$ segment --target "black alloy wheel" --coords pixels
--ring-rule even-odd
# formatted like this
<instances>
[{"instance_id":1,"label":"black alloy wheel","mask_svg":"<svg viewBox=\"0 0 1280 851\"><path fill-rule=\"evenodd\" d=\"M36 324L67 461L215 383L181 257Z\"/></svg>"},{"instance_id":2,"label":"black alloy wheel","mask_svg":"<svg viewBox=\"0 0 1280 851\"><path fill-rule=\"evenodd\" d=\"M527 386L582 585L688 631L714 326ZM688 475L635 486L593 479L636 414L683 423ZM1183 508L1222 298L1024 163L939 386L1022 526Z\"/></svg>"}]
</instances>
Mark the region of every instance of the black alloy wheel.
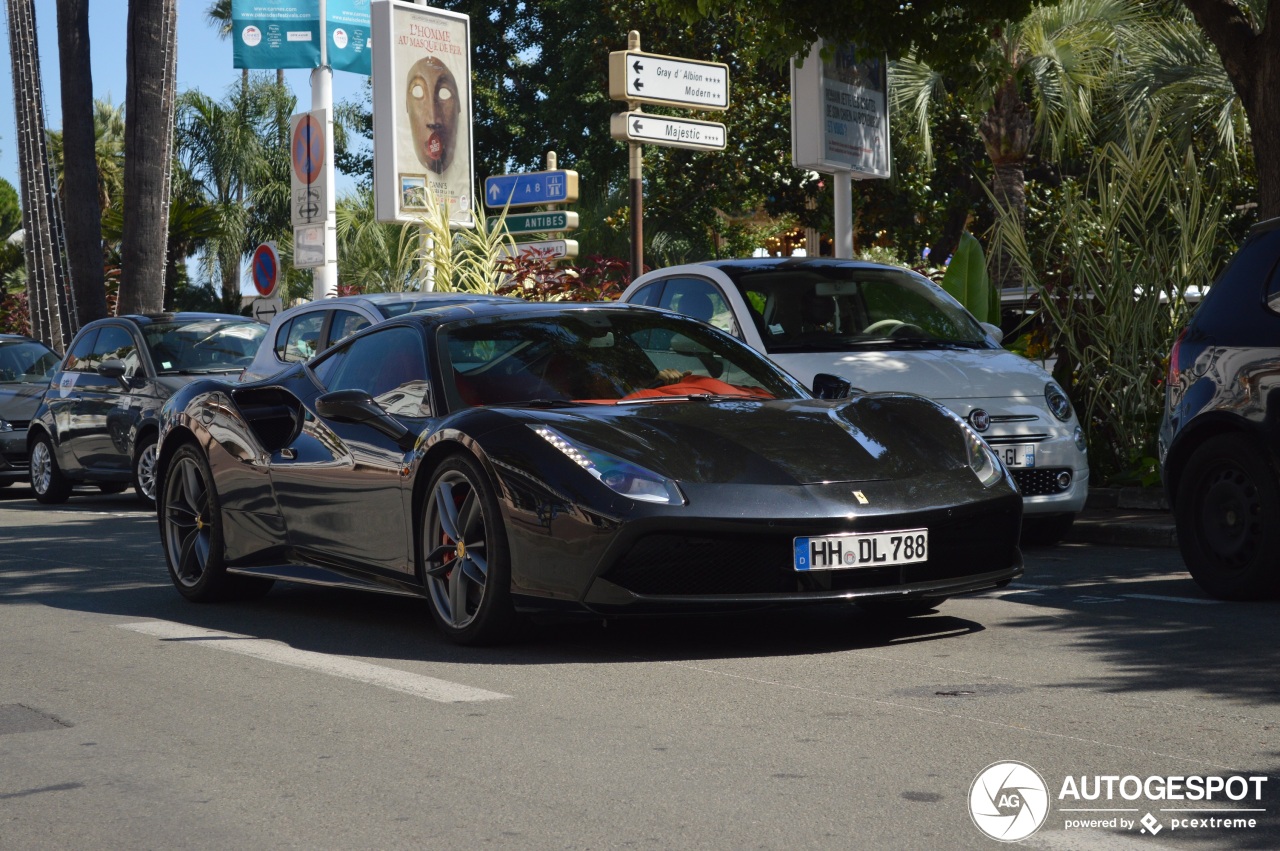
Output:
<instances>
[{"instance_id":1,"label":"black alloy wheel","mask_svg":"<svg viewBox=\"0 0 1280 851\"><path fill-rule=\"evenodd\" d=\"M1222 434L1206 440L1189 459L1179 483L1175 512L1178 542L1185 563L1193 579L1211 596L1231 600L1249 600L1274 597L1280 589L1280 488L1274 468L1264 452L1253 440L1238 434Z\"/></svg>"},{"instance_id":2,"label":"black alloy wheel","mask_svg":"<svg viewBox=\"0 0 1280 851\"><path fill-rule=\"evenodd\" d=\"M474 645L494 643L508 637L516 619L510 596L509 550L497 500L484 472L474 460L460 453L447 458L433 473L423 510L422 528L423 578L433 618L443 634L454 643Z\"/></svg>"},{"instance_id":3,"label":"black alloy wheel","mask_svg":"<svg viewBox=\"0 0 1280 851\"><path fill-rule=\"evenodd\" d=\"M178 591L189 601L204 602L258 596L265 593L273 584L271 580L228 575L225 565L221 507L207 460L198 445L187 443L178 448L169 463L160 494L159 510L162 544L170 577Z\"/></svg>"}]
</instances>

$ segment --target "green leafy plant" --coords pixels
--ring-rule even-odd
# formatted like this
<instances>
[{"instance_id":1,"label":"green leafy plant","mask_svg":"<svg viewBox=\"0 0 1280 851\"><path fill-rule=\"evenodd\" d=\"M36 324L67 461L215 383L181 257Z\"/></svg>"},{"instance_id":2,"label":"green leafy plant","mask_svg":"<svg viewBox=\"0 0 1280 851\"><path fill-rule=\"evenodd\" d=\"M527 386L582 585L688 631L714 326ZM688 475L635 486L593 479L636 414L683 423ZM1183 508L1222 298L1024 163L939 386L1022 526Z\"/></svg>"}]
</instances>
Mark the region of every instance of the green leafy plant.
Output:
<instances>
[{"instance_id":1,"label":"green leafy plant","mask_svg":"<svg viewBox=\"0 0 1280 851\"><path fill-rule=\"evenodd\" d=\"M946 269L940 285L981 322L999 323L999 302L992 286L981 244L974 236L966 231L962 234L959 245Z\"/></svg>"},{"instance_id":2,"label":"green leafy plant","mask_svg":"<svg viewBox=\"0 0 1280 851\"><path fill-rule=\"evenodd\" d=\"M1222 203L1190 150L1180 153L1159 136L1157 121L1143 135L1131 132L1127 145L1108 144L1094 152L1086 178L1064 186L1054 224L1046 229L1041 240L1031 244L1017 221L1007 217L996 223L995 238L1025 271L1029 288L1038 302L1052 355L1057 357L1054 374L1074 401L1086 431L1094 479L1104 484L1151 479L1151 467L1146 460L1155 456L1155 434L1163 403L1164 360L1188 310L1185 295L1189 287L1210 285L1220 258L1215 246L1223 217Z\"/></svg>"}]
</instances>

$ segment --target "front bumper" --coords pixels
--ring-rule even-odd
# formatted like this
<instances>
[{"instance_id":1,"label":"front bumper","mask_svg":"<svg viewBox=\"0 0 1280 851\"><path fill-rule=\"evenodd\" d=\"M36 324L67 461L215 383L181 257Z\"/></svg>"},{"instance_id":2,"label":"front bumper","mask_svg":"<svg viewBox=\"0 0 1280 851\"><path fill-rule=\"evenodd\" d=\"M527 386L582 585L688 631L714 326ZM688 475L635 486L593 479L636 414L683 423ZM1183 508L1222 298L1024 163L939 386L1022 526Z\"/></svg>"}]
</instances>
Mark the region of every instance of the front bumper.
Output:
<instances>
[{"instance_id":1,"label":"front bumper","mask_svg":"<svg viewBox=\"0 0 1280 851\"><path fill-rule=\"evenodd\" d=\"M0 432L0 480L6 481L25 480L29 477L29 461L27 443L27 427Z\"/></svg>"}]
</instances>

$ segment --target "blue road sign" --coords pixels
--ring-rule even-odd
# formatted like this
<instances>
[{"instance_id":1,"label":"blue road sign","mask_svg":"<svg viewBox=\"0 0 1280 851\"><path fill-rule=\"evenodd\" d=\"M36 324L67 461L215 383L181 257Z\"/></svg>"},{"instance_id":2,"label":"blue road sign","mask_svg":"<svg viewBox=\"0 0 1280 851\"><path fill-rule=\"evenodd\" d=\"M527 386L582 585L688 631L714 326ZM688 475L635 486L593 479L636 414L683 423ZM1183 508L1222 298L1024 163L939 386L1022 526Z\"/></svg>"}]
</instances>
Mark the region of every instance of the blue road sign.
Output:
<instances>
[{"instance_id":1,"label":"blue road sign","mask_svg":"<svg viewBox=\"0 0 1280 851\"><path fill-rule=\"evenodd\" d=\"M485 201L488 206L497 208L530 206L547 204L570 203L578 199L578 172L570 170L547 171L502 175L487 178L485 182Z\"/></svg>"}]
</instances>

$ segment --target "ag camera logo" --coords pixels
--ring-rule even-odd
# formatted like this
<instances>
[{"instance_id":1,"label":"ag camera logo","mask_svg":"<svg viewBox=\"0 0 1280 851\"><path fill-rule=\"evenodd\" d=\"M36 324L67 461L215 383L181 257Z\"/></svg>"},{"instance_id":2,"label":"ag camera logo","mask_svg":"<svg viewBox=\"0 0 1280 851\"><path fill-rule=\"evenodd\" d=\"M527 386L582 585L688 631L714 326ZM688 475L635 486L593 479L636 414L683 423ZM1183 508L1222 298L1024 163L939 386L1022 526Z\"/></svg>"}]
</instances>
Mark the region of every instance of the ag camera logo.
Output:
<instances>
[{"instance_id":1,"label":"ag camera logo","mask_svg":"<svg viewBox=\"0 0 1280 851\"><path fill-rule=\"evenodd\" d=\"M975 825L990 838L1005 842L1016 842L1031 836L1045 823L1049 810L1049 797L1046 783L1037 771L1024 763L1013 761L1001 761L989 765L976 776L970 789L969 802L970 815Z\"/></svg>"}]
</instances>

